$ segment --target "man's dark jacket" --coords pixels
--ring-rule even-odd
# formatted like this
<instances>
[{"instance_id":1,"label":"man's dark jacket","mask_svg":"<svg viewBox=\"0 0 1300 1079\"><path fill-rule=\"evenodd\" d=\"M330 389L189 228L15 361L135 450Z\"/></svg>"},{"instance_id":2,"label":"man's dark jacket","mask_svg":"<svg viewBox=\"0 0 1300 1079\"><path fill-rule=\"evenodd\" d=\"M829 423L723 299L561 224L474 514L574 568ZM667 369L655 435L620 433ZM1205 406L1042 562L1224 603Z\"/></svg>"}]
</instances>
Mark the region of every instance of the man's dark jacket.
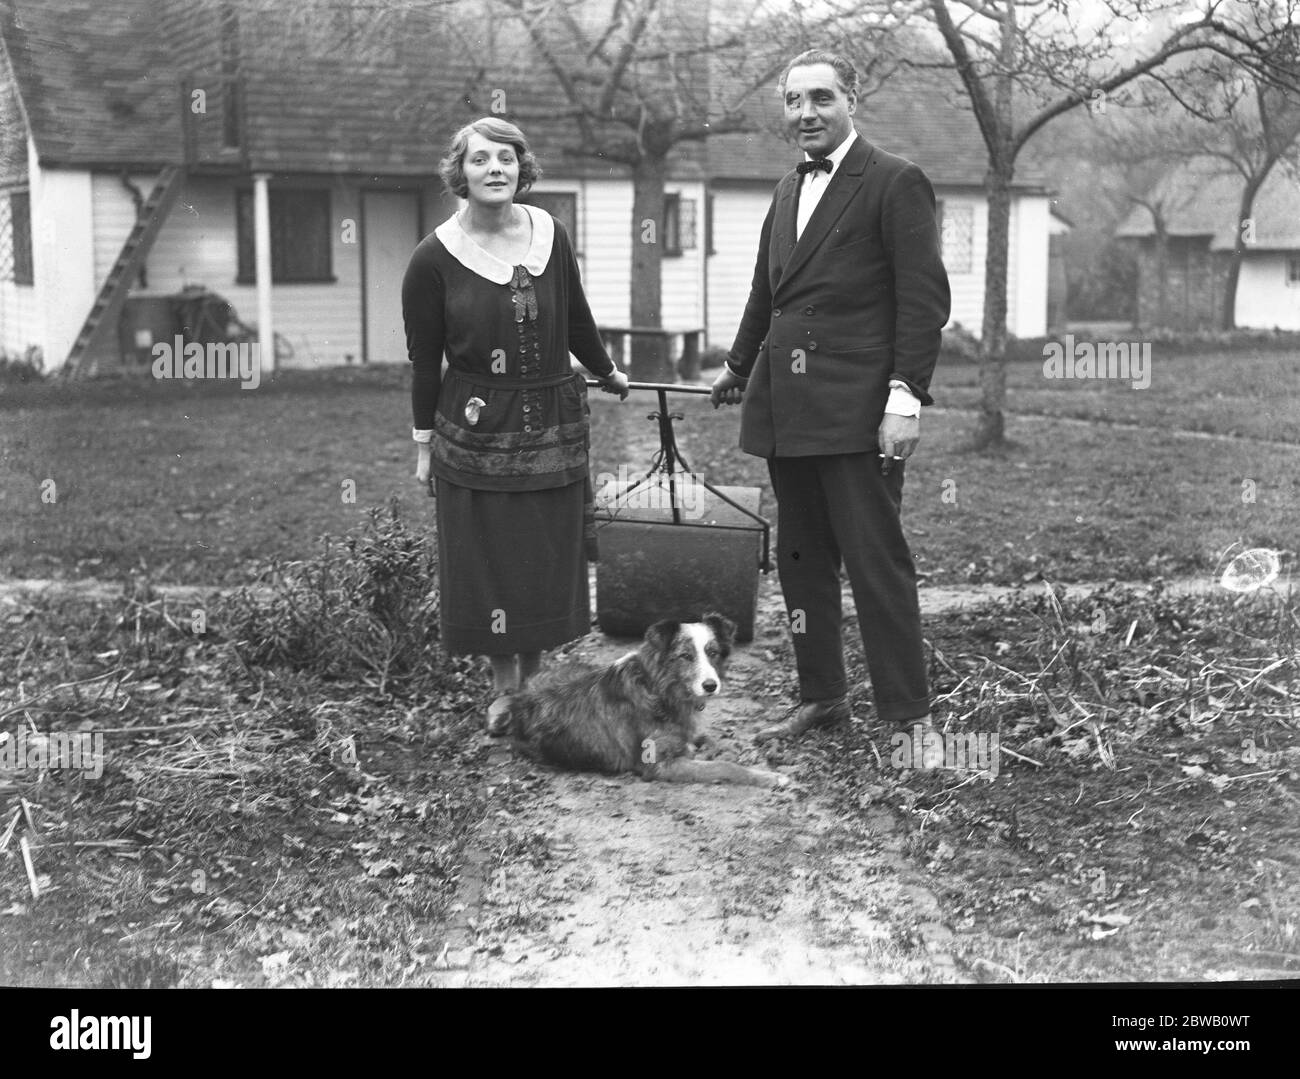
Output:
<instances>
[{"instance_id":1,"label":"man's dark jacket","mask_svg":"<svg viewBox=\"0 0 1300 1079\"><path fill-rule=\"evenodd\" d=\"M875 450L891 377L905 381L924 405L932 403L928 389L950 308L949 284L942 262L932 186L919 166L872 146L858 134L835 172L797 243L796 212L800 176L792 170L779 183L763 226L751 291L728 363L735 374L749 379L744 395L740 445L745 452L762 457L853 453Z\"/></svg>"}]
</instances>

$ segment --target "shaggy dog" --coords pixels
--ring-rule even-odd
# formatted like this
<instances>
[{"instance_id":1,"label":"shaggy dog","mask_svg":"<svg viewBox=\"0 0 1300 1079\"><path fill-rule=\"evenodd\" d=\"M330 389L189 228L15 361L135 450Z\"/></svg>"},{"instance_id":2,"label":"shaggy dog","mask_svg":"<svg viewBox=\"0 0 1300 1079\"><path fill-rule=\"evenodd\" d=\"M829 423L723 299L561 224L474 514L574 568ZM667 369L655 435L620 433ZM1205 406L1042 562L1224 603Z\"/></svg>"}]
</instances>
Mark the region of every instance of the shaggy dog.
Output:
<instances>
[{"instance_id":1,"label":"shaggy dog","mask_svg":"<svg viewBox=\"0 0 1300 1079\"><path fill-rule=\"evenodd\" d=\"M494 737L510 736L516 749L529 757L567 769L608 773L635 772L644 778L680 782L734 783L773 787L788 784L786 775L725 761L698 761L690 758L704 738L696 732L695 720L708 698L720 692L721 678L734 641L735 623L717 613L707 613L699 623L658 622L648 628L641 647L603 669L581 664L536 676L526 689L506 697L494 709L487 732Z\"/></svg>"}]
</instances>

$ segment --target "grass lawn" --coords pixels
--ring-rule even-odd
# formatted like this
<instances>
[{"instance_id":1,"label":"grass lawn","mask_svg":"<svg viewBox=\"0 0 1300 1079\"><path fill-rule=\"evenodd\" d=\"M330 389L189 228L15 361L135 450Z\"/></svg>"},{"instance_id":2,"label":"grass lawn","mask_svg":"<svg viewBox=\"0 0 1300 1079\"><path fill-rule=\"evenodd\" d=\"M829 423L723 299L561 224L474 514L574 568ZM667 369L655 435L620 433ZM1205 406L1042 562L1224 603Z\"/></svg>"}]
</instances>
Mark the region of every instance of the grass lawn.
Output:
<instances>
[{"instance_id":1,"label":"grass lawn","mask_svg":"<svg viewBox=\"0 0 1300 1079\"><path fill-rule=\"evenodd\" d=\"M1300 353L1261 350L1187 355L1168 354L1168 346L1152 344L1149 387L1134 390L1131 380L1051 380L1044 377L1042 363L1019 362L1008 366L1008 409L1011 414L1034 414L1140 425L1149 428L1178 429L1300 444ZM953 363L937 369L935 395L943 398L939 403L959 407L975 407L978 401L976 364Z\"/></svg>"},{"instance_id":2,"label":"grass lawn","mask_svg":"<svg viewBox=\"0 0 1300 1079\"><path fill-rule=\"evenodd\" d=\"M835 804L840 821L869 849L878 839L873 809L880 806L904 822L908 858L940 898L959 963L975 980L992 982L1219 981L1297 977L1300 903L1296 780L1300 778L1300 638L1295 595L1168 597L1107 588L1073 602L1048 600L1040 586L1033 594L978 611L926 619L932 685L945 733L1000 737L1000 766L993 781L948 765L901 765L894 758L899 733L873 719L862 689L850 695L865 723L771 750L769 764L787 765ZM768 641L777 704L791 699L794 660L787 633ZM846 628L850 684L861 687L866 679L855 628Z\"/></svg>"},{"instance_id":3,"label":"grass lawn","mask_svg":"<svg viewBox=\"0 0 1300 1079\"><path fill-rule=\"evenodd\" d=\"M414 483L405 369L290 372L252 392L217 384L121 381L3 388L0 403L0 575L33 577L118 576L144 566L155 580L210 584L247 582L265 559L309 557L322 533L344 533L370 508L398 496L414 521L430 521L428 501ZM909 467L904 509L919 567L933 582L1012 582L1038 576L1065 581L1211 572L1231 543L1293 550L1300 530L1300 358L1263 352L1154 359L1152 386L1141 391L1108 382L1045 382L1038 365L1016 364L1009 374L1008 450L976 455L962 449L974 418L953 408L975 404L975 367L956 363L939 367L933 391L941 407L924 415L922 448ZM676 398L681 446L693 466L714 482L767 486L764 463L736 450L739 409L712 410L703 398ZM624 403L593 393L593 469L644 468L654 447L653 398L639 393ZM1287 446L1193 437L1180 429L1293 441ZM1098 420L1095 424L1063 423L1051 416Z\"/></svg>"},{"instance_id":4,"label":"grass lawn","mask_svg":"<svg viewBox=\"0 0 1300 1079\"><path fill-rule=\"evenodd\" d=\"M52 770L0 771L0 985L430 985L471 837L491 812L527 819L528 791L485 791L479 720L487 683L476 663L448 660L429 639L438 596L429 590L431 505L414 481L405 370L346 370L287 374L251 393L230 385L113 381L0 388L0 577L135 577L115 603L50 599L0 604L0 730L104 732L108 766L95 782ZM1212 596L1175 601L1108 590L1064 608L1044 599L926 623L938 715L955 730L1000 733L1006 752L998 781L887 768L889 737L878 725L822 735L771 754L836 810L863 849L876 841L869 814L883 808L910 823L906 854L933 876L967 973L988 980L1256 977L1294 973L1298 877L1294 856L1298 618L1294 598ZM1296 359L1265 353L1157 361L1148 391L1097 383L1045 383L1036 364L1011 369L1007 449L978 455L964 449L975 396L974 367L940 367L918 457L909 465L905 513L919 567L930 583L1063 581L1211 573L1232 543L1294 551L1300 516ZM679 440L691 464L714 483L766 486L764 464L736 449L739 411L681 397ZM594 471L644 468L657 444L645 394L623 403L592 394ZM271 605L236 595L212 602L203 634L149 590L147 579L198 584L272 583ZM771 708L790 701L794 670L785 626L767 624L757 645L771 664ZM537 854L512 839L494 847L488 869ZM368 512L393 498L400 511L378 541ZM33 840L38 901L16 845ZM1244 737L1260 745L1259 763L1242 760ZM850 629L851 678L865 677Z\"/></svg>"}]
</instances>

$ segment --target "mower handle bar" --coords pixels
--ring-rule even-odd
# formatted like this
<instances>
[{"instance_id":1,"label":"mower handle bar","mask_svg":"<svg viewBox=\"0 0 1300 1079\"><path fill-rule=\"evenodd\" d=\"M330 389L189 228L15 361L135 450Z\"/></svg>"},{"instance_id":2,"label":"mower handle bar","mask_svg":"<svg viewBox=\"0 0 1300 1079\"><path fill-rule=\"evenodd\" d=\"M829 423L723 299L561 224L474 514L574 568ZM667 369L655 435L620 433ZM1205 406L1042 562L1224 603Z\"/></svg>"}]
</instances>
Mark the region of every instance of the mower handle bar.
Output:
<instances>
[{"instance_id":1,"label":"mower handle bar","mask_svg":"<svg viewBox=\"0 0 1300 1079\"><path fill-rule=\"evenodd\" d=\"M631 390L667 391L691 394L711 394L711 387L642 382L629 382L627 387ZM585 382L588 387L598 387L606 384L601 380L586 378Z\"/></svg>"}]
</instances>

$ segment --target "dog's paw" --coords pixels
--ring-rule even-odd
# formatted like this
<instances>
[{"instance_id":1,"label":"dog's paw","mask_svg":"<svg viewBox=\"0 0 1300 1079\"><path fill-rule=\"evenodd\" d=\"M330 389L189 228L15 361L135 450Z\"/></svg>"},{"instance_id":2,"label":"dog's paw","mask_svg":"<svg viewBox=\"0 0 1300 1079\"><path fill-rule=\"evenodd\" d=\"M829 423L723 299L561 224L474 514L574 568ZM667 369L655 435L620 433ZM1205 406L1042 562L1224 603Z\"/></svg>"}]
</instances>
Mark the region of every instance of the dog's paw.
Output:
<instances>
[{"instance_id":1,"label":"dog's paw","mask_svg":"<svg viewBox=\"0 0 1300 1079\"><path fill-rule=\"evenodd\" d=\"M486 733L492 737L501 737L509 733L511 714L512 697L508 696L502 696L493 701L487 710L486 721Z\"/></svg>"},{"instance_id":2,"label":"dog's paw","mask_svg":"<svg viewBox=\"0 0 1300 1079\"><path fill-rule=\"evenodd\" d=\"M789 776L782 773L761 769L752 769L758 784L771 789L788 788L794 784Z\"/></svg>"}]
</instances>

